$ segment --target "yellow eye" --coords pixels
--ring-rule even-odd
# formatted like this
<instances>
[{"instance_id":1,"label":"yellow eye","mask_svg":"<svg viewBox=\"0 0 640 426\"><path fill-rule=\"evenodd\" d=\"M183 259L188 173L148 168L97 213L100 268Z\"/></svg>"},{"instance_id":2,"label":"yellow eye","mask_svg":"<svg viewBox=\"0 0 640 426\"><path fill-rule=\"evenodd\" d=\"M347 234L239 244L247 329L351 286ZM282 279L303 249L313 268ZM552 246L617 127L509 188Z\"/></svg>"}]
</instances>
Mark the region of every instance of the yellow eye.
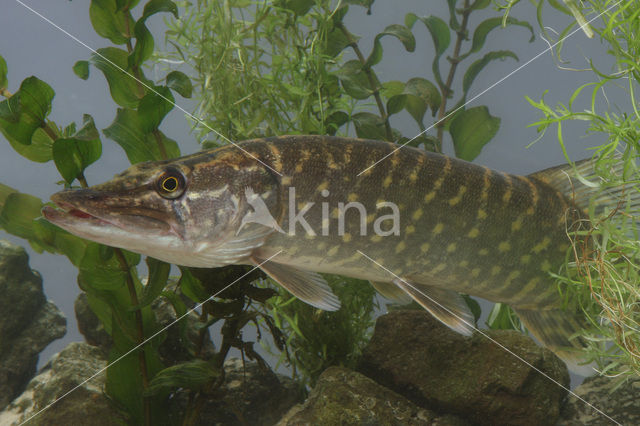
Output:
<instances>
[{"instance_id":1,"label":"yellow eye","mask_svg":"<svg viewBox=\"0 0 640 426\"><path fill-rule=\"evenodd\" d=\"M178 188L178 181L176 177L172 176L171 176L164 179L161 185L163 190L169 193L176 191Z\"/></svg>"},{"instance_id":2,"label":"yellow eye","mask_svg":"<svg viewBox=\"0 0 640 426\"><path fill-rule=\"evenodd\" d=\"M157 179L156 187L158 192L162 197L172 199L180 197L184 192L186 188L186 179L182 173L178 170L173 168L169 168Z\"/></svg>"}]
</instances>

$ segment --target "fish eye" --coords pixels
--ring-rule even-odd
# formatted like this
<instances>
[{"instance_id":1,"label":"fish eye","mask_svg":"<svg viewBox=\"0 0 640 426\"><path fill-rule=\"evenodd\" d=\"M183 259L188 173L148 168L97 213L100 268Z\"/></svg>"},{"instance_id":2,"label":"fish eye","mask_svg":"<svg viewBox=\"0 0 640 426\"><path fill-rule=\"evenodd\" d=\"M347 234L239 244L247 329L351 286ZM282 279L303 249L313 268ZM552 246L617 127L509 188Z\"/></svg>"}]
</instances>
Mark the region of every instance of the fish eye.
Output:
<instances>
[{"instance_id":1,"label":"fish eye","mask_svg":"<svg viewBox=\"0 0 640 426\"><path fill-rule=\"evenodd\" d=\"M158 193L164 198L173 199L177 198L183 194L186 187L186 180L183 174L179 171L173 168L167 170L158 177L156 184Z\"/></svg>"}]
</instances>

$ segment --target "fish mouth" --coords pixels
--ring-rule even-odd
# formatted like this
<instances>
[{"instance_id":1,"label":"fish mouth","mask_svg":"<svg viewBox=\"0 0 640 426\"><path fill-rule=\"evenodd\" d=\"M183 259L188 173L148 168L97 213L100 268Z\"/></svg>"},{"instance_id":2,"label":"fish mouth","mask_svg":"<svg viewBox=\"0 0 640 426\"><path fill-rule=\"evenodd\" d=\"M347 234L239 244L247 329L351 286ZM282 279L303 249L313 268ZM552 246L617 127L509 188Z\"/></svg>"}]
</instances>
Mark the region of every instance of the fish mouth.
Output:
<instances>
[{"instance_id":1,"label":"fish mouth","mask_svg":"<svg viewBox=\"0 0 640 426\"><path fill-rule=\"evenodd\" d=\"M52 200L55 204L55 207L49 205L45 205L42 210L43 217L47 220L55 224L72 223L82 221L97 226L114 226L118 227L117 224L96 216L70 203L59 200L54 200L52 196Z\"/></svg>"}]
</instances>

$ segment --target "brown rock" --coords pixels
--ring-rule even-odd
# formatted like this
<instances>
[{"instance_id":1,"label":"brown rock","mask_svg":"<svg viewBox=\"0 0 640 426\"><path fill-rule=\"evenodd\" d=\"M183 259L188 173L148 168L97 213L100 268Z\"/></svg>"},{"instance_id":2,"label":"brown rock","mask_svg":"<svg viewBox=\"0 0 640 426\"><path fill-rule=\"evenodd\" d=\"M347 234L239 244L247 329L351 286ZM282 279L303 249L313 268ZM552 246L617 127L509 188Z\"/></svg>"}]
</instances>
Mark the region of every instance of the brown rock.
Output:
<instances>
[{"instance_id":1,"label":"brown rock","mask_svg":"<svg viewBox=\"0 0 640 426\"><path fill-rule=\"evenodd\" d=\"M474 423L492 425L526 425L553 424L558 419L561 403L566 394L565 390L495 343L478 333L469 338L454 332L433 318L430 314L420 311L395 311L379 318L372 338L362 357L358 370L379 383L399 393L420 406L463 416ZM529 337L514 331L485 331L490 337L527 362L568 388L569 376L565 365L549 350L539 347Z\"/></svg>"}]
</instances>

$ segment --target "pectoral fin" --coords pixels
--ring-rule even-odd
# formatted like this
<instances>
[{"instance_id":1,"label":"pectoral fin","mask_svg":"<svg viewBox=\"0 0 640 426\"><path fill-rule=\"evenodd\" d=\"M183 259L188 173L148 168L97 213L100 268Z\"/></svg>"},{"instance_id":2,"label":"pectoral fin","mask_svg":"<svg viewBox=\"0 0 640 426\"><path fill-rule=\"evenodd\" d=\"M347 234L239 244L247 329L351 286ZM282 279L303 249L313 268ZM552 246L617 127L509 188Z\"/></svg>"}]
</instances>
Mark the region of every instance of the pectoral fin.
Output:
<instances>
[{"instance_id":1,"label":"pectoral fin","mask_svg":"<svg viewBox=\"0 0 640 426\"><path fill-rule=\"evenodd\" d=\"M409 304L413 300L407 293L392 282L388 282L370 281L373 287L383 296L388 299L401 304Z\"/></svg>"},{"instance_id":2,"label":"pectoral fin","mask_svg":"<svg viewBox=\"0 0 640 426\"><path fill-rule=\"evenodd\" d=\"M332 311L337 311L340 307L340 302L327 283L321 275L315 272L301 270L270 261L263 264L264 260L254 257L250 258L255 265L261 265L260 268L268 275L292 294L306 303L323 310Z\"/></svg>"},{"instance_id":3,"label":"pectoral fin","mask_svg":"<svg viewBox=\"0 0 640 426\"><path fill-rule=\"evenodd\" d=\"M475 321L472 313L463 298L457 293L451 290L442 289L437 287L413 283L405 280L395 279L393 282L415 300L419 304L432 314L435 318L454 330L462 334L469 336L473 333Z\"/></svg>"}]
</instances>

